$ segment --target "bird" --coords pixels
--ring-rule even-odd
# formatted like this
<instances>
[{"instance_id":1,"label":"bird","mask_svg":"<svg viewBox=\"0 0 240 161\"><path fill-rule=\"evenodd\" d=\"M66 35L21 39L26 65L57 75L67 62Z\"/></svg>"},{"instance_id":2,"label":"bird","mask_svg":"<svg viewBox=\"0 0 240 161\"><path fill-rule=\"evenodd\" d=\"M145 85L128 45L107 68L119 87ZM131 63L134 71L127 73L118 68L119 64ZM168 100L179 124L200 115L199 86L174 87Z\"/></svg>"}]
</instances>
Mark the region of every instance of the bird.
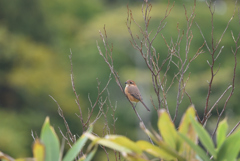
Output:
<instances>
[{"instance_id":1,"label":"bird","mask_svg":"<svg viewBox=\"0 0 240 161\"><path fill-rule=\"evenodd\" d=\"M138 88L136 84L133 80L128 80L124 83L126 84L125 89L125 91L124 89L126 95L131 102L136 102L135 108L137 104L137 102L139 102L140 101L147 110L150 111L150 110L145 104L143 101L142 97Z\"/></svg>"}]
</instances>

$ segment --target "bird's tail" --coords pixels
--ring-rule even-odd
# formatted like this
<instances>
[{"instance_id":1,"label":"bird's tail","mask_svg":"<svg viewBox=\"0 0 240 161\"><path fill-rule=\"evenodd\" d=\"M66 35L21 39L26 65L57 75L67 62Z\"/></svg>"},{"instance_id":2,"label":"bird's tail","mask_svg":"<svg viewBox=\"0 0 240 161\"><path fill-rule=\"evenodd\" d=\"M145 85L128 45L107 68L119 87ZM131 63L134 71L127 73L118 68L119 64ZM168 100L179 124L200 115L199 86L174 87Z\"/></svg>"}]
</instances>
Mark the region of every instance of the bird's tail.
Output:
<instances>
[{"instance_id":1,"label":"bird's tail","mask_svg":"<svg viewBox=\"0 0 240 161\"><path fill-rule=\"evenodd\" d=\"M150 111L150 110L145 104L142 100L141 102L148 111Z\"/></svg>"}]
</instances>

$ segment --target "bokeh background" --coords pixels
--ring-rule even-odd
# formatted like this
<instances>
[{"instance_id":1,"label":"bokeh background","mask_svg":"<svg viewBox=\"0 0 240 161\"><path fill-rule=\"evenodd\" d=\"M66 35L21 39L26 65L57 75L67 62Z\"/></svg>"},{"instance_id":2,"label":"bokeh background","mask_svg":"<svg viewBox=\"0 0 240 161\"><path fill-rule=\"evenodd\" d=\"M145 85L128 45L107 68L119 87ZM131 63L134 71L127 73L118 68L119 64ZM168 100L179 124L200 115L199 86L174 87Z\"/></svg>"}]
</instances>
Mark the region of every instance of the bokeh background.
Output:
<instances>
[{"instance_id":1,"label":"bokeh background","mask_svg":"<svg viewBox=\"0 0 240 161\"><path fill-rule=\"evenodd\" d=\"M113 43L113 55L115 66L123 85L127 79L136 80L146 103L152 108L151 113L147 113L145 109L139 103L138 110L148 128L156 128L157 113L150 105L150 96L154 96L153 88L151 84L151 76L142 58L129 42L130 38L126 25L127 17L127 4L133 12L133 16L139 23L143 24L141 9L142 1L138 0L92 0L88 1L80 0L10 0L0 0L0 150L14 157L23 157L32 156L31 151L32 141L31 130L40 136L40 130L46 116L50 116L51 122L60 138L59 128L66 132L63 121L57 111L57 105L49 96L53 96L58 102L62 109L71 129L74 134L81 135L82 131L80 121L75 113L79 114L78 108L75 102L75 96L72 90L70 75L71 66L69 60L70 48L73 54L73 68L76 90L78 92L85 119L89 108L88 94L94 103L97 96L97 77L101 82L100 89L104 87L107 82L110 72L106 64L98 52L96 41L103 47L99 32L106 25L109 43ZM219 72L215 78L210 100L211 107L231 82L234 60L231 49L234 45L231 35L231 30L236 37L240 31L239 18L236 14L220 44L224 48L216 63L215 71L220 64ZM127 100L121 93L113 78L108 87L112 104L117 106L115 115L118 119L116 123L116 133L126 136L133 140L147 139L139 127L139 122ZM199 56L190 66L191 76L187 86L188 91L201 117L204 109L210 75L210 69L206 61L211 59L204 46L205 53ZM194 54L203 43L203 38L194 22L198 22L210 46L211 36L211 16L205 1L197 1L196 14L192 29L194 35L189 53ZM193 4L193 0L178 0L175 4L170 15L166 20L167 24L162 33L168 42L177 39L177 22L181 30L186 30L186 21L183 3L190 14ZM226 0L216 0L216 8L214 18L214 30L215 42L219 39L233 13L234 7L234 1ZM228 104L224 117L228 117L230 128L234 126L240 119L239 97L240 93L239 86L239 64L237 68L235 92ZM168 0L156 0L151 2L153 6L151 16L150 28L155 31L161 19L164 15ZM174 115L176 103L177 82L169 92L168 99L171 114ZM154 45L159 54L167 55L167 48L160 34L156 39ZM207 125L207 129L211 132L215 126L217 115L215 109ZM101 136L105 121L102 117L96 124L94 132ZM185 98L180 107L178 123L182 114L190 104ZM106 160L106 156L101 150L97 155L99 160ZM110 129L113 122L110 109L108 116L108 121ZM173 68L168 74L169 80L177 72ZM222 98L217 107L221 110L226 97ZM138 28L133 25L133 32L138 33ZM184 39L181 50L184 54ZM99 110L96 109L92 121ZM103 96L107 96L106 91Z\"/></svg>"}]
</instances>

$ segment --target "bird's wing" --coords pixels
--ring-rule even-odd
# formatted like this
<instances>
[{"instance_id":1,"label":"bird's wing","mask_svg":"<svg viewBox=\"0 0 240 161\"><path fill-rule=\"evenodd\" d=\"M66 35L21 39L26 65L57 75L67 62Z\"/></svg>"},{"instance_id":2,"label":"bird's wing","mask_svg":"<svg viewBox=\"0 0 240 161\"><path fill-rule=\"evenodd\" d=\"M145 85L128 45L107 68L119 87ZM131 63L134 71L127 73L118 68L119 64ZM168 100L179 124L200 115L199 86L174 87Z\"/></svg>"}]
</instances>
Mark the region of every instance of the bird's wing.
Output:
<instances>
[{"instance_id":1,"label":"bird's wing","mask_svg":"<svg viewBox=\"0 0 240 161\"><path fill-rule=\"evenodd\" d=\"M143 100L142 99L140 92L138 88L134 86L129 86L128 89L128 93L129 93L135 98L139 100Z\"/></svg>"}]
</instances>

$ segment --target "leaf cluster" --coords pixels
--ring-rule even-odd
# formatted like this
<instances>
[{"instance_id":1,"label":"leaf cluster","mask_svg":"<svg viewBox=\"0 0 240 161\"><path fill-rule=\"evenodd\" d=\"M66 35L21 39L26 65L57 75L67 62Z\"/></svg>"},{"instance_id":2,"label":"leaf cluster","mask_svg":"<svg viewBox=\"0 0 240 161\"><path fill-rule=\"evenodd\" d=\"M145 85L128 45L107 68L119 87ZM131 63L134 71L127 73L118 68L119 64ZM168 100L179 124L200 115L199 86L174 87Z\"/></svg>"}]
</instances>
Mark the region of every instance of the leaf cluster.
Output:
<instances>
[{"instance_id":1,"label":"leaf cluster","mask_svg":"<svg viewBox=\"0 0 240 161\"><path fill-rule=\"evenodd\" d=\"M66 155L63 156L64 142L62 144L60 148L60 142L58 137L55 132L54 128L50 125L50 121L49 117L46 117L45 121L42 128L40 138L35 139L32 150L33 152L33 158L22 158L14 159L0 151L0 160L5 161L73 161L76 157L78 161L88 161L92 159L96 151L96 147L93 151L90 151L88 156L82 155L83 156L78 158L78 153L82 152L83 148L86 143L88 139L85 134L82 135L71 148L71 149L67 151ZM92 128L89 128L87 132L90 133L92 132Z\"/></svg>"},{"instance_id":2,"label":"leaf cluster","mask_svg":"<svg viewBox=\"0 0 240 161\"><path fill-rule=\"evenodd\" d=\"M191 105L183 116L180 124L178 130L175 127L170 118L168 114L165 110L160 111L158 123L158 129L160 134L154 131L145 130L154 142L154 145L147 141L141 140L135 142L131 140L124 136L114 135L109 135L104 138L100 138L95 136L90 133L85 134L93 141L94 144L99 144L116 150L121 152L124 157L128 160L135 161L145 161L150 159L145 153L149 154L155 158L160 158L164 160L192 161L196 160L207 161L213 160L220 161L225 161L223 160L231 161L236 160L240 150L240 142L238 138L240 137L240 130L238 130L227 138L227 127L228 127L226 119L220 122L219 127L217 131L217 144L215 148L213 141L208 133L201 124L194 119L196 117L195 112L195 108ZM199 141L202 143L203 147L199 145Z\"/></svg>"},{"instance_id":3,"label":"leaf cluster","mask_svg":"<svg viewBox=\"0 0 240 161\"><path fill-rule=\"evenodd\" d=\"M151 132L147 129L143 129L151 138L154 142L154 144L144 140L134 141L131 140L125 136L117 135L108 135L103 138L97 136L92 133L92 126L83 134L63 157L63 152L64 142L60 148L60 143L54 129L50 124L49 117L46 118L42 128L40 138L35 139L33 146L33 158L26 158L14 159L7 155L0 152L0 158L4 161L29 161L33 160L40 161L50 161L54 160L59 161L70 161L74 160L81 161L83 160L88 161L92 159L97 150L98 145L110 148L120 152L124 158L130 161L147 161L151 158L160 158L163 160L188 161L208 161L212 160L221 161L235 161L240 151L240 130L238 130L228 137L227 132L228 125L226 119L220 122L217 132L217 145L215 146L210 136L203 126L194 119L196 117L194 106L190 106L183 116L178 129L176 129L167 112L163 110L159 112L158 126L159 134L155 131ZM84 154L83 149L88 139L93 140L88 146L86 153ZM203 147L197 144L199 140L202 143ZM207 149L207 152L203 149ZM78 157L79 153L81 157Z\"/></svg>"}]
</instances>

